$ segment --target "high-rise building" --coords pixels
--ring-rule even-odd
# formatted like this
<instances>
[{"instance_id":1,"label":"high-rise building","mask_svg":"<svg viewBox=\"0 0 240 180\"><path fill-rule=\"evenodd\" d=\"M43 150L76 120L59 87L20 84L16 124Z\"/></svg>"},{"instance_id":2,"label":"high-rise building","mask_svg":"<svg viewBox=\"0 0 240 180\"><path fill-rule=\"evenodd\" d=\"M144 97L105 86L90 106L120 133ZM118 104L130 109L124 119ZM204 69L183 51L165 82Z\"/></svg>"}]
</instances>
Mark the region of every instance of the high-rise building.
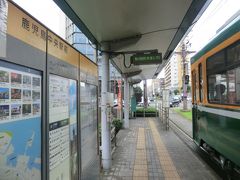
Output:
<instances>
[{"instance_id":1,"label":"high-rise building","mask_svg":"<svg viewBox=\"0 0 240 180\"><path fill-rule=\"evenodd\" d=\"M164 77L165 88L171 90L171 91L178 90L180 91L178 92L182 92L183 84L183 62L181 54L181 46L179 46L176 51L179 53L175 53L172 57L167 63L164 69L165 69L165 79ZM186 56L186 62L185 67L187 67L185 74L190 76L191 77L191 69L190 60L189 56ZM191 86L191 78L189 80L189 86Z\"/></svg>"},{"instance_id":2,"label":"high-rise building","mask_svg":"<svg viewBox=\"0 0 240 180\"><path fill-rule=\"evenodd\" d=\"M101 81L101 56L98 56L98 61L96 58L96 50L93 46L89 40L78 28L67 16L66 19L66 40L78 50L94 62L98 63L99 70L98 74L99 78L99 81ZM111 79L110 88L111 92L114 92L114 85L117 84L113 81L116 81L120 79L122 79L120 74L112 64L110 62L110 72L109 70L110 76L110 81Z\"/></svg>"},{"instance_id":3,"label":"high-rise building","mask_svg":"<svg viewBox=\"0 0 240 180\"><path fill-rule=\"evenodd\" d=\"M66 18L66 40L74 47L89 58L90 59L95 62L96 62L95 55L96 50L94 48L91 44L88 39L78 28L67 16Z\"/></svg>"},{"instance_id":4,"label":"high-rise building","mask_svg":"<svg viewBox=\"0 0 240 180\"><path fill-rule=\"evenodd\" d=\"M165 88L170 90L173 91L176 89L179 89L179 62L177 57L176 59L176 55L173 55L172 57L167 63L165 67L165 78L164 80L165 84Z\"/></svg>"}]
</instances>

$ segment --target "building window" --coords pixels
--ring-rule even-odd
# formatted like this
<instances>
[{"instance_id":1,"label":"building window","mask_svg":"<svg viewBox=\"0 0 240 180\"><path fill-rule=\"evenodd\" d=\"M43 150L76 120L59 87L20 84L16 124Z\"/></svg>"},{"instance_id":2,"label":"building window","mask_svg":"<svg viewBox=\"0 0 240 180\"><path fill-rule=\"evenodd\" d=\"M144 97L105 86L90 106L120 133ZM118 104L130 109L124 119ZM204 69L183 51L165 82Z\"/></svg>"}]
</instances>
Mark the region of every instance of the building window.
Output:
<instances>
[{"instance_id":1,"label":"building window","mask_svg":"<svg viewBox=\"0 0 240 180\"><path fill-rule=\"evenodd\" d=\"M225 104L240 105L240 90L239 92L240 86L240 40L229 47L226 48L219 53L210 57L207 59L208 93L208 98L210 103Z\"/></svg>"}]
</instances>

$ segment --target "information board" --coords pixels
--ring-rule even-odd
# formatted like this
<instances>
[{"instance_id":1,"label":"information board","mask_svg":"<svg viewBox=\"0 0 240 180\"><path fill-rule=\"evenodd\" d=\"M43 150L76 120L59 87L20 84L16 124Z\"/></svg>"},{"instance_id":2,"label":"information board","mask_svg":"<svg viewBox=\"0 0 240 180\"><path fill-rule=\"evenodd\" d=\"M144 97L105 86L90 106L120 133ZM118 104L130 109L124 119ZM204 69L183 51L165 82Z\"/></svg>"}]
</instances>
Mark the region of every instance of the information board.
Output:
<instances>
[{"instance_id":1,"label":"information board","mask_svg":"<svg viewBox=\"0 0 240 180\"><path fill-rule=\"evenodd\" d=\"M78 168L77 163L77 100L77 90L76 81L58 76L54 75L50 75L49 84L49 156L50 180L63 179L70 179L72 180L77 178L78 176L77 172Z\"/></svg>"},{"instance_id":2,"label":"information board","mask_svg":"<svg viewBox=\"0 0 240 180\"><path fill-rule=\"evenodd\" d=\"M135 65L143 65L154 64L158 64L162 63L162 54L160 53L151 53L149 54L136 54L130 57L131 63Z\"/></svg>"},{"instance_id":3,"label":"information board","mask_svg":"<svg viewBox=\"0 0 240 180\"><path fill-rule=\"evenodd\" d=\"M61 76L50 75L49 80L49 160L50 178L51 180L62 179L70 179L70 171L69 173L70 166L69 153L70 149L69 132L69 96L68 83L68 79L60 77Z\"/></svg>"},{"instance_id":4,"label":"information board","mask_svg":"<svg viewBox=\"0 0 240 180\"><path fill-rule=\"evenodd\" d=\"M40 180L41 178L41 100L42 96L41 91L41 76L36 74L28 73L18 70L0 67L0 168L0 179L9 179Z\"/></svg>"}]
</instances>

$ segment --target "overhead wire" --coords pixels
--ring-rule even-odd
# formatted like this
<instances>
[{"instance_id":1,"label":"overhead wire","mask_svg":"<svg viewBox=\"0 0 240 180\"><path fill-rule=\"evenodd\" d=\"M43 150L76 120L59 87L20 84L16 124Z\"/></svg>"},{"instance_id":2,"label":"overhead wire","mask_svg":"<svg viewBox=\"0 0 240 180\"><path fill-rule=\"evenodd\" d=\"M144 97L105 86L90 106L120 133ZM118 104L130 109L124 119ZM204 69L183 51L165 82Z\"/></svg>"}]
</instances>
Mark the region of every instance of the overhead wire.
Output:
<instances>
[{"instance_id":1,"label":"overhead wire","mask_svg":"<svg viewBox=\"0 0 240 180\"><path fill-rule=\"evenodd\" d=\"M220 0L215 6L214 5L212 9L211 8L211 4L209 5L208 10L205 11L204 13L198 21L199 21L198 26L200 26L196 28L200 28L199 29L203 27L203 24L206 24L207 20L208 22L210 18L214 16L215 16L215 15L219 10L219 9L223 7L223 6L226 1L227 0ZM211 10L212 11L209 11L210 8ZM210 12L206 12L208 11ZM204 15L205 14L207 15Z\"/></svg>"}]
</instances>

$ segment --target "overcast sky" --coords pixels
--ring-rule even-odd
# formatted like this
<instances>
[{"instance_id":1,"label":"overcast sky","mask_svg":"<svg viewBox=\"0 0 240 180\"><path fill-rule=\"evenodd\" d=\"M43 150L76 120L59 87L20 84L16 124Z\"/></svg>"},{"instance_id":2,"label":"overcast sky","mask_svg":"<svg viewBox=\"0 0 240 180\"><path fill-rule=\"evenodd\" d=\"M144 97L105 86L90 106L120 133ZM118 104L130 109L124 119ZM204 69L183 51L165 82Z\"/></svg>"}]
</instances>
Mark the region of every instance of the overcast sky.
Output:
<instances>
[{"instance_id":1,"label":"overcast sky","mask_svg":"<svg viewBox=\"0 0 240 180\"><path fill-rule=\"evenodd\" d=\"M198 51L215 36L217 30L234 14L238 11L240 10L240 1L238 0L213 0L212 2L207 9L193 28L191 33L189 34L190 40L192 44L192 50L197 51Z\"/></svg>"},{"instance_id":2,"label":"overcast sky","mask_svg":"<svg viewBox=\"0 0 240 180\"><path fill-rule=\"evenodd\" d=\"M216 35L216 31L234 14L238 11L240 10L239 4L240 2L239 0L213 0L198 21L194 26L192 30L187 37L191 44L191 47L188 49L190 50L198 52L205 45ZM164 71L163 71L159 74L158 78L163 78L164 76ZM194 55L193 53L191 56Z\"/></svg>"},{"instance_id":3,"label":"overcast sky","mask_svg":"<svg viewBox=\"0 0 240 180\"><path fill-rule=\"evenodd\" d=\"M65 39L65 16L64 14L59 7L55 4L53 0L12 0L15 2L28 12L33 16L40 21L54 32L59 35L63 38Z\"/></svg>"}]
</instances>

